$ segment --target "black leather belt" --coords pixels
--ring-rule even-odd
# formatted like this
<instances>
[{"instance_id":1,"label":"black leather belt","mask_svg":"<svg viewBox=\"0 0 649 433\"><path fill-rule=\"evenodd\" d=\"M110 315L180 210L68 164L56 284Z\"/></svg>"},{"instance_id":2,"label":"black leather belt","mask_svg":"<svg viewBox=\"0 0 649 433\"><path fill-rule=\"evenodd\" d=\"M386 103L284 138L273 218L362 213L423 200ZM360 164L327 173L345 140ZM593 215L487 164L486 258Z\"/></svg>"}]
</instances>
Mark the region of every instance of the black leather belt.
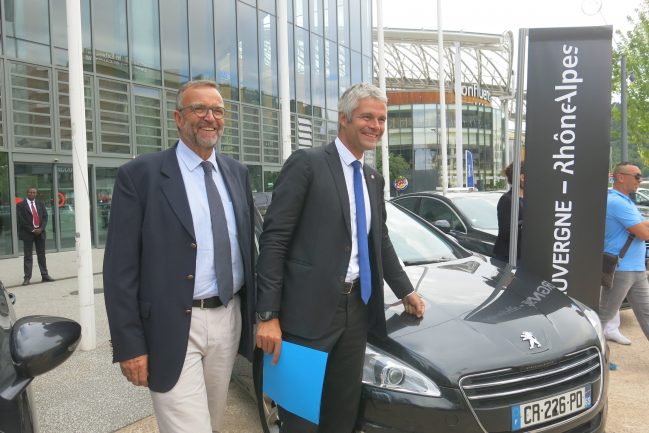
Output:
<instances>
[{"instance_id":1,"label":"black leather belt","mask_svg":"<svg viewBox=\"0 0 649 433\"><path fill-rule=\"evenodd\" d=\"M352 282L344 282L342 294L346 294L344 295L350 294L353 289L361 287L360 286L360 279L358 278Z\"/></svg>"},{"instance_id":2,"label":"black leather belt","mask_svg":"<svg viewBox=\"0 0 649 433\"><path fill-rule=\"evenodd\" d=\"M223 305L222 301L221 301L217 295L213 297L204 299L194 299L191 306L203 309L212 308L217 308Z\"/></svg>"}]
</instances>

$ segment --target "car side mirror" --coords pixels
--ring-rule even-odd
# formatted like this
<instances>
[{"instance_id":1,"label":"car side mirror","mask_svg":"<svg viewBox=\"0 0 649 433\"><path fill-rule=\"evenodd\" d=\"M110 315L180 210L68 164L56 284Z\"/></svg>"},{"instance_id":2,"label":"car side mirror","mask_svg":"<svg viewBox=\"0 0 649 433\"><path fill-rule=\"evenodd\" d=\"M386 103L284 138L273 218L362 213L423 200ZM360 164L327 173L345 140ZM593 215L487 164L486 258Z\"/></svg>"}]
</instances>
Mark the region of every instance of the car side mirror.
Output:
<instances>
[{"instance_id":1,"label":"car side mirror","mask_svg":"<svg viewBox=\"0 0 649 433\"><path fill-rule=\"evenodd\" d=\"M432 224L443 232L447 234L450 232L451 228L450 222L446 220L437 220Z\"/></svg>"},{"instance_id":2,"label":"car side mirror","mask_svg":"<svg viewBox=\"0 0 649 433\"><path fill-rule=\"evenodd\" d=\"M55 368L69 358L76 348L80 340L81 332L81 326L75 321L59 317L38 315L40 316L28 316L17 320L12 329L9 343L11 355L18 375L24 378L32 378Z\"/></svg>"}]
</instances>

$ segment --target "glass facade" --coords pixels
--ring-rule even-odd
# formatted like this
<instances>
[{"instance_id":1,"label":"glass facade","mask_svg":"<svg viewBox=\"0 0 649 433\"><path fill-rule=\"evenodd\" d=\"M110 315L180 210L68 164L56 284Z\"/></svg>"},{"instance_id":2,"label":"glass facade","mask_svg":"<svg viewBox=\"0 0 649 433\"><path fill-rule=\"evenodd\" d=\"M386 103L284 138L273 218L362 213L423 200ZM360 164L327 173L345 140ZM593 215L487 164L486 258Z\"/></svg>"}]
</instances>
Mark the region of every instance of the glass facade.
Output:
<instances>
[{"instance_id":1,"label":"glass facade","mask_svg":"<svg viewBox=\"0 0 649 433\"><path fill-rule=\"evenodd\" d=\"M282 156L279 102L279 81L276 0L80 0L81 6L85 107L93 245L104 246L114 178L118 166L140 154L166 149L177 143L178 135L173 117L176 88L189 79L208 78L218 82L228 112L220 151L248 165L254 190L271 191L286 154ZM54 250L74 248L74 207L72 173L72 120L70 114L65 0L0 0L0 32L0 257L20 254L22 250L11 225L15 225L15 201L23 196L28 183L36 186L51 212L47 249ZM325 145L336 136L337 97L352 83L372 80L372 0L288 0L289 82L293 149Z\"/></svg>"},{"instance_id":2,"label":"glass facade","mask_svg":"<svg viewBox=\"0 0 649 433\"><path fill-rule=\"evenodd\" d=\"M441 169L440 104L431 104L389 105L388 128L390 153L401 155L410 166L410 171L406 176L409 180L408 192L414 192L434 189L441 186ZM501 110L495 109L489 106L464 104L462 110L462 150L472 152L474 163L474 176L478 190L497 189L504 162L504 146L502 136L503 114ZM447 153L449 172L449 186L455 186L457 173L456 160L456 149L458 129L456 123L454 106L447 105ZM467 159L463 156L465 166Z\"/></svg>"}]
</instances>

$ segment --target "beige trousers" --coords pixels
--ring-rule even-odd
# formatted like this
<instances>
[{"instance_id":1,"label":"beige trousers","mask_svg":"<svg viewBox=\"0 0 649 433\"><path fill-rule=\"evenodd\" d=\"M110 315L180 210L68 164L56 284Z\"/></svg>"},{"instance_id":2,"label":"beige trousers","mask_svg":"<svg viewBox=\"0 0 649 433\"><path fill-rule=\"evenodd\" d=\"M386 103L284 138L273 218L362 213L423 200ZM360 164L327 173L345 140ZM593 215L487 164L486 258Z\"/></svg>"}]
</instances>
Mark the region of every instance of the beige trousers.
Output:
<instances>
[{"instance_id":1,"label":"beige trousers","mask_svg":"<svg viewBox=\"0 0 649 433\"><path fill-rule=\"evenodd\" d=\"M223 428L228 388L240 338L241 326L240 297L235 295L227 307L208 309L193 308L187 352L179 380L170 391L163 393L151 392L152 401L160 433L213 433Z\"/></svg>"}]
</instances>

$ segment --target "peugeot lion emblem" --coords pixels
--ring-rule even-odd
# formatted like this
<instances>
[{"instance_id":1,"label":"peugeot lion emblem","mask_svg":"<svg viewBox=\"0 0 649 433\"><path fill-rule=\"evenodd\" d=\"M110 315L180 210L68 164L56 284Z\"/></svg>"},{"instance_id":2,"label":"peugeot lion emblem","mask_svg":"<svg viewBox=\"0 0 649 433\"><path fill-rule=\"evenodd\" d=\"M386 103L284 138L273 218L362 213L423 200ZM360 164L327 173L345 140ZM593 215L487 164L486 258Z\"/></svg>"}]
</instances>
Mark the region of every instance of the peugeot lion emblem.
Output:
<instances>
[{"instance_id":1,"label":"peugeot lion emblem","mask_svg":"<svg viewBox=\"0 0 649 433\"><path fill-rule=\"evenodd\" d=\"M534 349L535 346L539 348L542 347L540 343L532 333L533 332L525 331L519 336L521 337L523 341L528 341L529 343L529 348L530 350Z\"/></svg>"}]
</instances>

